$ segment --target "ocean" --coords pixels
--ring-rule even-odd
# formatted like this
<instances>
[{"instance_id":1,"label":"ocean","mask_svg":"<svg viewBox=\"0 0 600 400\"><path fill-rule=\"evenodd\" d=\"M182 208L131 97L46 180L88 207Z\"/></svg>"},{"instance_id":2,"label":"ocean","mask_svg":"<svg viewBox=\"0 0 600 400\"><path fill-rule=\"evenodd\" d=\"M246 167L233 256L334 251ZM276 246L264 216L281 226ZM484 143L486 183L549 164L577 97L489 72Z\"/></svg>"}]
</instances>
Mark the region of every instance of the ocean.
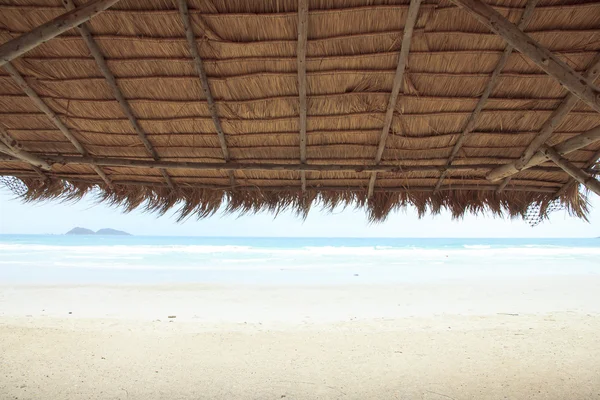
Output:
<instances>
[{"instance_id":1,"label":"ocean","mask_svg":"<svg viewBox=\"0 0 600 400\"><path fill-rule=\"evenodd\" d=\"M474 279L535 277L541 275L600 274L600 239L442 239L400 238L280 238L212 237L94 236L48 235L0 235L0 283L11 284L146 284L175 283L260 284L268 285L295 284L367 284L440 281Z\"/></svg>"}]
</instances>

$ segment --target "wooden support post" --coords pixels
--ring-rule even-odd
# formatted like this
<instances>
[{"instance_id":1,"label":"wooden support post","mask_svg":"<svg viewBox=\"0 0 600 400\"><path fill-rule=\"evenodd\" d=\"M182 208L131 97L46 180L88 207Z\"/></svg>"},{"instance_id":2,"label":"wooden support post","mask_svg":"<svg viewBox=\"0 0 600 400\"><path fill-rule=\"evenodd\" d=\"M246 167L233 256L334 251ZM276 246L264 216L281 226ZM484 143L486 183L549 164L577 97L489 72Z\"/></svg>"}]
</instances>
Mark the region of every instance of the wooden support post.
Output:
<instances>
[{"instance_id":1,"label":"wooden support post","mask_svg":"<svg viewBox=\"0 0 600 400\"><path fill-rule=\"evenodd\" d=\"M300 151L300 160L302 164L306 163L307 131L307 90L306 67L306 55L308 24L308 0L298 0L298 31L297 54L298 87L299 97L299 119ZM305 171L301 171L301 188L304 193L306 190L306 176Z\"/></svg>"},{"instance_id":2,"label":"wooden support post","mask_svg":"<svg viewBox=\"0 0 600 400\"><path fill-rule=\"evenodd\" d=\"M479 0L450 0L470 13L483 24L499 35L508 43L530 59L539 67L558 81L568 90L595 110L600 112L600 90L590 80L586 79L561 60L522 31L490 6Z\"/></svg>"},{"instance_id":3,"label":"wooden support post","mask_svg":"<svg viewBox=\"0 0 600 400\"><path fill-rule=\"evenodd\" d=\"M577 181L593 192L600 196L600 182L593 177L574 165L569 161L561 156L553 147L544 146L540 151L544 156L552 160L557 165L560 167Z\"/></svg>"},{"instance_id":4,"label":"wooden support post","mask_svg":"<svg viewBox=\"0 0 600 400\"><path fill-rule=\"evenodd\" d=\"M19 37L9 41L0 46L0 67L32 49L70 29L79 25L118 2L120 0L93 0L78 8L61 15L46 23Z\"/></svg>"},{"instance_id":5,"label":"wooden support post","mask_svg":"<svg viewBox=\"0 0 600 400\"><path fill-rule=\"evenodd\" d=\"M230 156L225 135L219 117L216 103L213 98L212 93L202 60L198 51L196 40L189 14L187 0L178 0L180 14L186 35L188 45L195 67L200 79L203 90L214 125L218 136L224 159L226 162L230 161ZM235 187L235 179L233 171L228 171L231 186Z\"/></svg>"},{"instance_id":6,"label":"wooden support post","mask_svg":"<svg viewBox=\"0 0 600 400\"><path fill-rule=\"evenodd\" d=\"M579 98L570 92L563 100L546 121L538 134L528 146L520 158L515 165L516 168L519 172L525 164L526 165L534 154L538 152L553 133L560 125L579 100ZM600 53L598 53L591 62L589 67L583 75L587 79L593 82L600 74ZM498 188L498 194L504 189L511 180L511 176L507 176Z\"/></svg>"},{"instance_id":7,"label":"wooden support post","mask_svg":"<svg viewBox=\"0 0 600 400\"><path fill-rule=\"evenodd\" d=\"M422 0L411 0L407 16L404 27L402 42L393 84L384 119L384 125L380 137L375 159L375 164L380 164L383 153L385 149L387 138L389 134L398 97L404 82L403 78L407 62L414 29L418 16L420 6ZM374 191L376 178L376 171L371 176L369 182L367 197L371 198Z\"/></svg>"},{"instance_id":8,"label":"wooden support post","mask_svg":"<svg viewBox=\"0 0 600 400\"><path fill-rule=\"evenodd\" d=\"M140 139L153 159L158 161L159 157L137 120L129 104L118 86L115 78L108 66L100 48L94 40L90 31L86 24L82 24L77 28L96 62L107 83L112 90L114 95L122 110ZM72 0L63 0L64 6L69 10L74 10L75 6ZM166 171L161 171L171 189L175 189L173 183Z\"/></svg>"},{"instance_id":9,"label":"wooden support post","mask_svg":"<svg viewBox=\"0 0 600 400\"><path fill-rule=\"evenodd\" d=\"M505 47L504 51L493 72L487 85L474 110L470 116L462 132L455 143L447 162L447 166L451 165L462 147L467 137L474 129L478 120L480 114L488 100L491 93L496 86L500 77L502 71L509 59L513 51L513 48L510 44ZM538 0L529 0L524 10L519 23L518 29L522 30L528 25L532 17L534 9L537 4ZM438 191L447 175L448 171L444 170L437 181L434 192Z\"/></svg>"},{"instance_id":10,"label":"wooden support post","mask_svg":"<svg viewBox=\"0 0 600 400\"><path fill-rule=\"evenodd\" d=\"M68 127L63 123L53 110L52 111L25 80L15 67L9 62L4 65L4 68L10 75L17 84L28 96L33 102L54 124L73 145L82 156L87 156L88 152L74 135L70 131ZM104 172L97 165L92 165L92 169L99 175L109 188L112 188L112 182Z\"/></svg>"},{"instance_id":11,"label":"wooden support post","mask_svg":"<svg viewBox=\"0 0 600 400\"><path fill-rule=\"evenodd\" d=\"M598 126L586 132L569 139L553 147L561 156L585 147L593 143L600 141L600 126ZM503 165L498 168L496 168L486 175L487 180L494 182L519 172L516 168L516 162ZM522 169L527 169L531 167L546 162L548 158L538 152L531 158L529 162L522 167Z\"/></svg>"},{"instance_id":12,"label":"wooden support post","mask_svg":"<svg viewBox=\"0 0 600 400\"><path fill-rule=\"evenodd\" d=\"M48 163L37 156L30 153L24 150L22 146L13 138L12 138L4 128L0 126L0 150L6 154L10 155L20 160L42 169L45 170L49 170L52 168Z\"/></svg>"}]
</instances>

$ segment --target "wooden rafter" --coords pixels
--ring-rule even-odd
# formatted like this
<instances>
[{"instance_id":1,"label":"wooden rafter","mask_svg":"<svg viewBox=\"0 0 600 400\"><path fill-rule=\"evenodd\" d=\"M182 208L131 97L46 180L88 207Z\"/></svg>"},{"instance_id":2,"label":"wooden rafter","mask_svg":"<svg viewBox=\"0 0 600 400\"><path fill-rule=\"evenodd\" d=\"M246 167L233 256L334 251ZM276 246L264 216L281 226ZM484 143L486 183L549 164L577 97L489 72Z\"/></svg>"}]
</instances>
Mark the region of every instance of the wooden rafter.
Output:
<instances>
[{"instance_id":1,"label":"wooden rafter","mask_svg":"<svg viewBox=\"0 0 600 400\"><path fill-rule=\"evenodd\" d=\"M129 104L119 87L114 76L110 70L100 48L94 39L88 26L84 23L77 27L82 37L106 80L122 110L126 116L150 155L154 160L158 161L159 157L136 118ZM166 170L162 169L159 171L171 189L174 189L174 185ZM69 10L74 10L75 6L72 0L63 0L64 6Z\"/></svg>"},{"instance_id":2,"label":"wooden rafter","mask_svg":"<svg viewBox=\"0 0 600 400\"><path fill-rule=\"evenodd\" d=\"M490 6L479 0L450 0L470 13L479 21L501 37L509 44L526 56L539 67L555 79L563 86L595 110L600 112L600 90L589 80L585 78L517 27Z\"/></svg>"},{"instance_id":3,"label":"wooden rafter","mask_svg":"<svg viewBox=\"0 0 600 400\"><path fill-rule=\"evenodd\" d=\"M9 62L3 66L17 84L27 95L33 102L54 124L73 145L82 156L88 156L88 152L74 135L70 131L68 127L62 122L53 110L51 110L48 106L31 87L15 67ZM112 188L112 183L104 171L95 164L91 164L91 168L98 174L109 188Z\"/></svg>"},{"instance_id":4,"label":"wooden rafter","mask_svg":"<svg viewBox=\"0 0 600 400\"><path fill-rule=\"evenodd\" d=\"M299 102L299 120L300 160L302 164L306 163L307 129L307 90L306 67L306 55L308 24L308 0L298 0L298 30L297 53L297 63ZM304 170L301 173L301 188L304 193L306 190L306 174Z\"/></svg>"},{"instance_id":5,"label":"wooden rafter","mask_svg":"<svg viewBox=\"0 0 600 400\"><path fill-rule=\"evenodd\" d=\"M578 150L596 142L600 141L600 126L596 126L596 127L560 143L552 148L561 155L564 155L574 151ZM517 172L516 165L517 161L512 163L503 165L499 168L495 169L486 175L487 180L494 182L509 176L513 175ZM546 156L538 152L530 159L528 163L522 166L522 170L527 169L547 161L548 159Z\"/></svg>"},{"instance_id":6,"label":"wooden rafter","mask_svg":"<svg viewBox=\"0 0 600 400\"><path fill-rule=\"evenodd\" d=\"M257 163L242 163L236 162L216 163L194 162L153 161L104 157L89 157L36 154L35 156L50 163L63 164L78 164L87 165L92 164L117 167L163 169L178 169L216 171L245 170L266 171L287 171L296 172L300 171L331 172L354 172L358 173L369 172L388 172L402 174L414 172L441 171L445 166L437 165L411 166L389 165L382 164L374 165L352 164L307 164L299 163L295 164ZM470 171L487 172L494 168L495 164L472 164L468 165L454 165L449 168L458 171ZM554 167L537 167L535 171L544 172L556 172L561 169Z\"/></svg>"},{"instance_id":7,"label":"wooden rafter","mask_svg":"<svg viewBox=\"0 0 600 400\"><path fill-rule=\"evenodd\" d=\"M463 130L456 141L446 164L447 166L451 165L465 142L468 135L474 130L481 112L488 100L491 93L496 86L500 77L502 71L509 59L514 49L509 43L505 48L502 55L495 68L486 87L473 112L470 116ZM529 23L538 0L529 0L524 10L519 23L518 28L520 30L524 29ZM437 191L441 186L449 171L445 169L442 173L436 184L434 191Z\"/></svg>"},{"instance_id":8,"label":"wooden rafter","mask_svg":"<svg viewBox=\"0 0 600 400\"><path fill-rule=\"evenodd\" d=\"M595 193L600 196L600 182L590 175L574 165L568 160L562 157L554 148L544 145L540 151L544 155L551 160L577 181Z\"/></svg>"},{"instance_id":9,"label":"wooden rafter","mask_svg":"<svg viewBox=\"0 0 600 400\"><path fill-rule=\"evenodd\" d=\"M560 105L556 108L543 125L539 133L528 146L521 156L515 166L519 172L525 164L526 165L534 154L538 152L564 120L568 114L575 106L580 99L570 92L563 100ZM594 81L600 74L600 52L591 62L589 68L584 72L583 76L587 79ZM497 189L499 193L507 186L511 179L511 176L507 176Z\"/></svg>"},{"instance_id":10,"label":"wooden rafter","mask_svg":"<svg viewBox=\"0 0 600 400\"><path fill-rule=\"evenodd\" d=\"M9 134L1 125L0 128L0 151L6 154L10 155L35 167L50 171L51 167L48 163L36 155L30 153L23 149L23 147L13 138Z\"/></svg>"},{"instance_id":11,"label":"wooden rafter","mask_svg":"<svg viewBox=\"0 0 600 400\"><path fill-rule=\"evenodd\" d=\"M27 162L36 175L44 181L49 181L50 179L46 172L42 171L42 169L24 160L21 160L15 156L13 152L0 140L0 161L23 161Z\"/></svg>"},{"instance_id":12,"label":"wooden rafter","mask_svg":"<svg viewBox=\"0 0 600 400\"><path fill-rule=\"evenodd\" d=\"M293 192L297 192L297 186L279 186L259 187L255 185L250 185L246 186L239 186L239 188L247 191L274 192L288 191ZM451 185L440 188L441 191L458 191L462 190L471 191L490 191L495 189L495 185ZM410 188L404 187L382 187L374 190L377 192L433 192L432 186L425 187L419 186L411 186ZM307 190L324 191L332 191L345 192L349 191L364 192L364 186L316 186L314 187L308 187ZM555 189L550 187L530 186L522 185L524 186L513 186L506 190L518 192L543 193L551 194L555 192ZM123 185L130 185L153 186L163 187L167 184L157 182L141 181L124 180L116 183ZM193 184L194 189L227 190L231 188L228 186L203 184ZM63 174L51 174L52 177L90 183L89 179ZM0 176L4 175L15 176L32 176L31 172L18 171L20 172L0 170Z\"/></svg>"},{"instance_id":13,"label":"wooden rafter","mask_svg":"<svg viewBox=\"0 0 600 400\"><path fill-rule=\"evenodd\" d=\"M588 162L584 165L583 170L588 173L598 173L598 170L590 170L600 159L600 149L592 157ZM575 179L571 179L566 183L557 191L556 196L557 198L562 196L576 181Z\"/></svg>"},{"instance_id":14,"label":"wooden rafter","mask_svg":"<svg viewBox=\"0 0 600 400\"><path fill-rule=\"evenodd\" d=\"M66 31L83 23L99 13L107 9L120 0L94 0L85 4L77 9L73 9L34 29L0 46L0 67L5 64L47 41L57 36Z\"/></svg>"},{"instance_id":15,"label":"wooden rafter","mask_svg":"<svg viewBox=\"0 0 600 400\"><path fill-rule=\"evenodd\" d=\"M195 67L199 76L208 107L218 136L224 159L226 162L230 161L230 156L226 139L219 117L215 100L214 100L207 76L204 68L202 59L198 51L196 39L190 19L187 0L178 0L180 14L186 35L189 49L194 62ZM230 182L233 188L235 185L234 171L228 171Z\"/></svg>"},{"instance_id":16,"label":"wooden rafter","mask_svg":"<svg viewBox=\"0 0 600 400\"><path fill-rule=\"evenodd\" d=\"M375 158L375 164L380 164L391 126L398 96L403 87L405 67L408 60L408 56L412 39L412 36L417 19L419 10L421 4L421 0L411 0L407 16L405 23L400 53L393 83L392 89L388 103L384 120L384 125L381 134ZM368 193L367 195L369 199L374 191L377 173L373 172L369 180Z\"/></svg>"}]
</instances>

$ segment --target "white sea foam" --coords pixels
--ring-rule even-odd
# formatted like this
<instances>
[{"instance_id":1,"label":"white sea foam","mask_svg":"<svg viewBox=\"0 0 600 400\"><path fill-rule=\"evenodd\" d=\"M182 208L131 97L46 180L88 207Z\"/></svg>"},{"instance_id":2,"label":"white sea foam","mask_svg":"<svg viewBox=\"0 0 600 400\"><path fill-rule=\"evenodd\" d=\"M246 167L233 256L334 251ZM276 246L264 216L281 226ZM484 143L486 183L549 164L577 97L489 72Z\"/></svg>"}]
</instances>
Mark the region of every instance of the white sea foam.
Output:
<instances>
[{"instance_id":1,"label":"white sea foam","mask_svg":"<svg viewBox=\"0 0 600 400\"><path fill-rule=\"evenodd\" d=\"M224 253L234 253L249 252L255 249L249 246L232 246L228 245L220 246L196 245L116 245L108 246L104 245L96 246L58 246L31 244L0 244L0 252L28 253L35 252L52 252L78 254L134 254L151 255L171 253L196 253L201 254Z\"/></svg>"},{"instance_id":2,"label":"white sea foam","mask_svg":"<svg viewBox=\"0 0 600 400\"><path fill-rule=\"evenodd\" d=\"M523 260L549 261L571 265L579 259L585 259L589 266L600 256L600 247L534 246L530 245L507 247L479 244L431 248L408 246L403 247L381 246L308 246L296 248L272 248L234 245L120 245L78 246L0 243L1 265L19 265L56 266L67 268L187 269L252 269L348 267L391 267L403 265L410 267L470 264L476 266L493 263L510 266L526 265Z\"/></svg>"},{"instance_id":3,"label":"white sea foam","mask_svg":"<svg viewBox=\"0 0 600 400\"><path fill-rule=\"evenodd\" d=\"M393 247L389 246L308 246L300 248L272 248L245 246L227 245L130 245L71 246L28 244L0 244L0 251L4 255L38 252L59 253L72 256L82 256L88 254L94 254L106 257L114 255L132 256L137 255L149 255L177 253L182 254L260 253L265 254L306 255L330 255L357 256L384 255L469 254L500 254L537 255L544 254L548 255L569 254L600 254L600 247L588 247L534 246L496 247L489 245L464 245L460 248Z\"/></svg>"}]
</instances>

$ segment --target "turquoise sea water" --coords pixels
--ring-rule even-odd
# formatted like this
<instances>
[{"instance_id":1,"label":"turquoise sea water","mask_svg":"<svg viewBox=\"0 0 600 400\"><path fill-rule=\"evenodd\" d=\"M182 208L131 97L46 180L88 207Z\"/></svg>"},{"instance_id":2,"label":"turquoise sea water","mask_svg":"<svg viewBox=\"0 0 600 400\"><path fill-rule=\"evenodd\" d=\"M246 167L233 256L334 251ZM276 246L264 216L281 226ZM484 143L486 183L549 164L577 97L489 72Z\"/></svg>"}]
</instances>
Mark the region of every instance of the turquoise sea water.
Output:
<instances>
[{"instance_id":1,"label":"turquoise sea water","mask_svg":"<svg viewBox=\"0 0 600 400\"><path fill-rule=\"evenodd\" d=\"M528 277L550 274L600 274L600 239L465 239L321 238L167 237L130 236L0 235L0 283L16 284L105 283L181 283L185 282L271 284L324 284L416 282L461 279Z\"/></svg>"}]
</instances>

